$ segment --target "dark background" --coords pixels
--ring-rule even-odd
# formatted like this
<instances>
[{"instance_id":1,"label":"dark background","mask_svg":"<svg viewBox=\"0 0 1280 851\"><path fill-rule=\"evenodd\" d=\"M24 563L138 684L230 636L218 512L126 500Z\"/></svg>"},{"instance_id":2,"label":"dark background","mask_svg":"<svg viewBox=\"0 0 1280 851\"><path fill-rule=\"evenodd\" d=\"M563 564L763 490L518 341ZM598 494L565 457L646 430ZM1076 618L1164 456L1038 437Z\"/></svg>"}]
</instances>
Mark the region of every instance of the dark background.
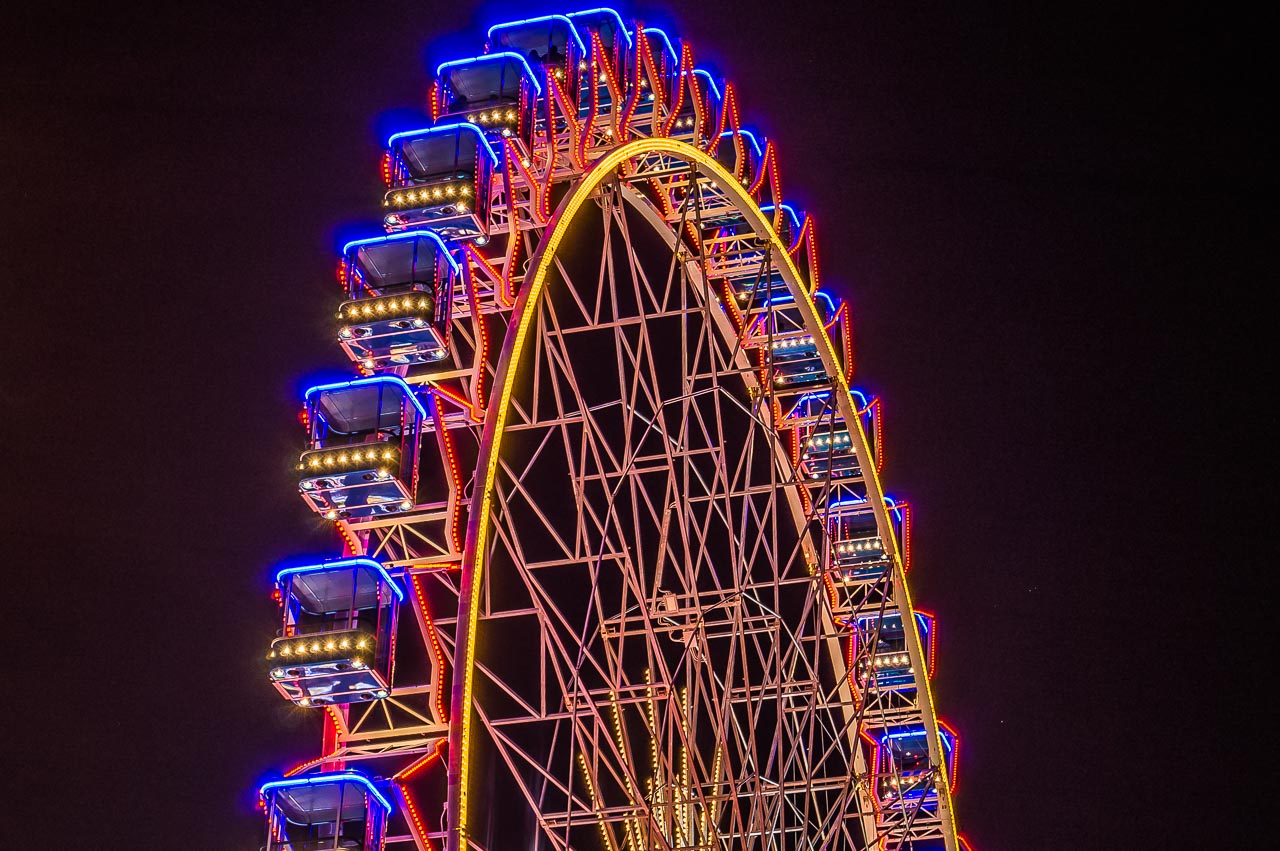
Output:
<instances>
[{"instance_id":1,"label":"dark background","mask_svg":"<svg viewBox=\"0 0 1280 851\"><path fill-rule=\"evenodd\" d=\"M1275 193L1259 129L1275 116L1260 22L1228 7L998 3L774 4L714 1L621 8L692 41L699 61L738 83L746 119L780 144L785 193L818 217L826 282L853 301L860 383L887 399L887 486L916 507L914 597L942 622L938 705L963 736L957 812L976 849L1235 848L1270 787L1242 782L1270 760L1267 667L1230 671L1253 654L1248 579L1272 568L1243 554L1276 464L1243 443L1251 427L1272 428L1273 334L1255 297L1276 283L1261 248L1276 241L1273 219L1253 210ZM258 658L274 628L268 569L284 556L338 545L297 499L287 471L299 442L295 401L310 376L345 367L330 337L335 249L346 227L374 216L380 139L409 125L429 82L423 61L476 54L489 23L567 8L528 4L274 2L249 5L10 9L0 36L0 203L5 623L5 840L16 848L249 850L259 843L251 792L259 776L319 747L319 719L285 706L260 676Z\"/></svg>"}]
</instances>

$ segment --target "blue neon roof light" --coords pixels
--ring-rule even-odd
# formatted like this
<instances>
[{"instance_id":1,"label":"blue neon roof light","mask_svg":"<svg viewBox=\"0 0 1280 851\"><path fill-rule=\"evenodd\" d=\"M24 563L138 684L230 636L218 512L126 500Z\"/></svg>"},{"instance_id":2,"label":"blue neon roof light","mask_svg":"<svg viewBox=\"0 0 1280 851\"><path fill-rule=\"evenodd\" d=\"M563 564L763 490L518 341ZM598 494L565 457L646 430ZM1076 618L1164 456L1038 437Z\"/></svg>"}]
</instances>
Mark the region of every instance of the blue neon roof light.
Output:
<instances>
[{"instance_id":1,"label":"blue neon roof light","mask_svg":"<svg viewBox=\"0 0 1280 851\"><path fill-rule=\"evenodd\" d=\"M567 17L571 19L578 17L585 17L589 15L595 15L604 14L612 17L617 25L617 31L622 33L629 48L633 45L631 33L627 30L624 22L621 16L615 9L601 7L581 11L568 14Z\"/></svg>"},{"instance_id":2,"label":"blue neon roof light","mask_svg":"<svg viewBox=\"0 0 1280 851\"><path fill-rule=\"evenodd\" d=\"M836 501L828 504L828 510L848 506L870 506L869 501L864 498L854 497L848 499ZM901 506L895 501L893 497L886 495L883 499L887 509L891 511L896 512L901 516Z\"/></svg>"},{"instance_id":3,"label":"blue neon roof light","mask_svg":"<svg viewBox=\"0 0 1280 851\"><path fill-rule=\"evenodd\" d=\"M646 27L643 32L647 36L655 33L660 36L666 47L667 52L675 62L679 62L681 56L675 52L670 40L667 35L662 29Z\"/></svg>"},{"instance_id":4,"label":"blue neon roof light","mask_svg":"<svg viewBox=\"0 0 1280 851\"><path fill-rule=\"evenodd\" d=\"M467 129L475 132L478 136L490 158L492 163L496 165L497 157L491 146L485 137L483 130L475 124L464 122L452 124L399 132L392 135L387 139L387 147L391 148L395 142L408 137L418 137L462 129Z\"/></svg>"},{"instance_id":5,"label":"blue neon roof light","mask_svg":"<svg viewBox=\"0 0 1280 851\"><path fill-rule=\"evenodd\" d=\"M916 727L897 732L890 732L880 738L881 745L887 745L890 740L903 738L926 737L928 732L922 727ZM949 757L954 745L954 734L939 723L938 729L939 737L947 749Z\"/></svg>"},{"instance_id":6,"label":"blue neon roof light","mask_svg":"<svg viewBox=\"0 0 1280 851\"><path fill-rule=\"evenodd\" d=\"M404 601L404 593L382 564L374 559L363 557L355 557L327 561L317 564L282 568L277 572L275 581L277 585L281 585L284 579L295 575L311 573L363 568L371 569L378 573L389 586L400 601Z\"/></svg>"},{"instance_id":7,"label":"blue neon roof light","mask_svg":"<svg viewBox=\"0 0 1280 851\"><path fill-rule=\"evenodd\" d=\"M437 233L427 230L413 230L386 236L367 238L348 242L343 248L341 253L345 256L354 248L358 248L370 245L391 243L412 238L426 237L438 244L442 254L448 261L454 273L457 274L461 269Z\"/></svg>"},{"instance_id":8,"label":"blue neon roof light","mask_svg":"<svg viewBox=\"0 0 1280 851\"><path fill-rule=\"evenodd\" d=\"M516 53L510 51L482 55L465 59L443 62L436 68L436 76L441 77L444 69L489 61L501 58L508 58L516 60L524 67L528 77L533 84L539 97L542 93L541 86L528 63L524 57Z\"/></svg>"},{"instance_id":9,"label":"blue neon roof light","mask_svg":"<svg viewBox=\"0 0 1280 851\"><path fill-rule=\"evenodd\" d=\"M901 621L901 612L895 612L882 615L868 615L860 616L856 619L861 623L867 623L873 621L880 621L881 623L896 620ZM920 628L925 634L926 639L931 627L933 616L918 611L913 613Z\"/></svg>"},{"instance_id":10,"label":"blue neon roof light","mask_svg":"<svg viewBox=\"0 0 1280 851\"><path fill-rule=\"evenodd\" d=\"M398 386L412 403L425 420L427 413L421 402L412 389L402 378L396 376L378 375L349 381L311 387L304 393L304 399L309 400L313 393L352 388L375 383L389 383Z\"/></svg>"},{"instance_id":11,"label":"blue neon roof light","mask_svg":"<svg viewBox=\"0 0 1280 851\"><path fill-rule=\"evenodd\" d=\"M391 803L376 787L368 776L354 770L316 774L267 782L260 787L259 794L264 797L270 791L284 788L326 785L351 782L361 786L390 814L392 807Z\"/></svg>"},{"instance_id":12,"label":"blue neon roof light","mask_svg":"<svg viewBox=\"0 0 1280 851\"><path fill-rule=\"evenodd\" d=\"M561 20L567 25L572 36L582 54L586 55L586 49L571 19L564 15L552 14L516 21L497 24L488 29L487 38L492 39L494 32L498 30L529 24L557 20Z\"/></svg>"},{"instance_id":13,"label":"blue neon roof light","mask_svg":"<svg viewBox=\"0 0 1280 851\"><path fill-rule=\"evenodd\" d=\"M794 227L799 228L801 223L799 216L793 207L789 204L783 203L781 207L791 220ZM778 205L771 204L760 206L762 212L769 210L771 211L776 209Z\"/></svg>"},{"instance_id":14,"label":"blue neon roof light","mask_svg":"<svg viewBox=\"0 0 1280 851\"><path fill-rule=\"evenodd\" d=\"M799 397L793 407L796 407L810 400L824 400L830 398L830 391L821 391L819 392L808 393ZM868 403L866 395L860 390L851 387L849 390L850 395L861 401L860 408L865 408Z\"/></svg>"},{"instance_id":15,"label":"blue neon roof light","mask_svg":"<svg viewBox=\"0 0 1280 851\"><path fill-rule=\"evenodd\" d=\"M751 145L756 157L762 156L762 149L755 135L751 130L745 129L741 129L736 131L739 135L747 137L750 141ZM721 133L720 138L734 135L735 131L731 130L727 130Z\"/></svg>"},{"instance_id":16,"label":"blue neon roof light","mask_svg":"<svg viewBox=\"0 0 1280 851\"><path fill-rule=\"evenodd\" d=\"M693 75L700 75L705 77L717 102L721 101L722 97L720 91L709 71L699 68L694 68Z\"/></svg>"}]
</instances>

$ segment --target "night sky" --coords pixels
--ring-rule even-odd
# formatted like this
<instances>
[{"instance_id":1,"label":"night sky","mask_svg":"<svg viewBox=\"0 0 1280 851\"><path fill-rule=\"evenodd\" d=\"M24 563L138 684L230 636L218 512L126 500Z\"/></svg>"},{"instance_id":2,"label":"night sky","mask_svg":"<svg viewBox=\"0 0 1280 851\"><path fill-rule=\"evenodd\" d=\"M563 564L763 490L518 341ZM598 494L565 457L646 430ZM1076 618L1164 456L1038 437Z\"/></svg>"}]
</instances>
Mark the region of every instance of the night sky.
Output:
<instances>
[{"instance_id":1,"label":"night sky","mask_svg":"<svg viewBox=\"0 0 1280 851\"><path fill-rule=\"evenodd\" d=\"M818 219L824 282L853 301L858 384L886 399L887 489L915 506L913 597L941 619L937 704L963 736L957 810L976 849L1235 848L1250 824L1223 807L1261 800L1268 786L1234 787L1267 759L1259 687L1222 664L1251 655L1239 577L1273 569L1239 552L1275 466L1271 455L1250 456L1234 414L1240 373L1262 390L1274 382L1273 338L1244 298L1276 281L1260 254L1276 227L1252 207L1276 189L1259 134L1275 96L1256 94L1266 54L1242 34L1262 23L1162 6L999 3L784 5L786 18L755 11L776 4L712 1L621 9L692 41L698 61L738 84L746 120L780 143L784 192ZM570 7L543 4L273 2L211 8L34 4L6 13L0 63L0 237L2 241L5 582L6 709L4 845L8 848L244 850L260 844L252 791L260 775L319 749L319 717L286 706L261 675L259 659L276 627L268 577L273 563L295 553L336 551L337 539L304 509L288 473L301 440L296 401L310 378L347 369L332 334L335 249L355 225L376 226L380 139L413 125L436 61L477 53L489 23ZM1274 428L1275 416L1254 413L1244 424Z\"/></svg>"}]
</instances>

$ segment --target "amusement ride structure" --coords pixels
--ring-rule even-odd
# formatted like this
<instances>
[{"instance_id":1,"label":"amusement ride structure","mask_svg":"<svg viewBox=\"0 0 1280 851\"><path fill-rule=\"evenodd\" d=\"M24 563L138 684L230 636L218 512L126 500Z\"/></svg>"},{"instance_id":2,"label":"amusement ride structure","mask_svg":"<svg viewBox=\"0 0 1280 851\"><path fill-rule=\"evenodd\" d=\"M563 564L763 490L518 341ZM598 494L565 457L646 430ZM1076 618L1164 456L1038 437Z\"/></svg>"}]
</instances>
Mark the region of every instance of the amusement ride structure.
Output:
<instances>
[{"instance_id":1,"label":"amusement ride structure","mask_svg":"<svg viewBox=\"0 0 1280 851\"><path fill-rule=\"evenodd\" d=\"M935 619L914 607L908 593L910 510L882 493L880 402L848 386L853 367L849 307L821 287L814 220L784 202L775 146L741 125L737 91L696 65L690 45L605 8L494 25L480 56L440 64L429 95L431 126L391 135L382 164L384 233L346 244L336 273L343 292L333 332L360 377L307 390L302 415L309 437L297 463L300 496L339 531L344 551L330 561L286 565L275 578L283 626L267 652L266 675L284 698L323 719L322 754L261 786L269 851L406 848L419 851L845 849L959 850L952 808L958 737L936 718L929 686L937 645Z\"/></svg>"}]
</instances>

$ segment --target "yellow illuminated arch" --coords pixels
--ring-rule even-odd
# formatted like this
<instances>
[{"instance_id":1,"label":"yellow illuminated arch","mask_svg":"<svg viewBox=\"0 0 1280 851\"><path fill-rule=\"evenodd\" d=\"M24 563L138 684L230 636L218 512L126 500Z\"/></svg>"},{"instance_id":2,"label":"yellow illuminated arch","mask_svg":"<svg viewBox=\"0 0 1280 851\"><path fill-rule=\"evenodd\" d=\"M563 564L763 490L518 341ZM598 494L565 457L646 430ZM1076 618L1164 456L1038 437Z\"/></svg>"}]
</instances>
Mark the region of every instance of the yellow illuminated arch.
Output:
<instances>
[{"instance_id":1,"label":"yellow illuminated arch","mask_svg":"<svg viewBox=\"0 0 1280 851\"><path fill-rule=\"evenodd\" d=\"M715 181L761 238L768 238L782 274L815 339L821 341L820 354L827 374L833 377L836 406L855 439L854 450L868 483L868 499L882 529L891 528L876 467L848 388L847 377L799 273L770 222L741 184L710 155L688 144L668 138L644 138L624 144L595 163L560 204L551 221L551 228L536 252L512 313L516 320L508 326L497 378L499 393L487 410L478 465L485 478L473 495L463 556L459 611L467 611L457 634L461 640L455 651L449 763L449 823L454 827L447 840L447 851L461 851L466 836L472 684L481 582L495 482L509 403L526 339L559 248L583 204L627 161L643 154L660 153L681 159ZM920 641L894 535L882 536L893 562L902 596L903 624L916 637L909 642L913 655L919 655ZM923 713L933 758L938 759L941 750L928 675L922 677L928 710ZM947 772L943 770L939 801L953 830L946 841L950 847L955 833Z\"/></svg>"}]
</instances>

